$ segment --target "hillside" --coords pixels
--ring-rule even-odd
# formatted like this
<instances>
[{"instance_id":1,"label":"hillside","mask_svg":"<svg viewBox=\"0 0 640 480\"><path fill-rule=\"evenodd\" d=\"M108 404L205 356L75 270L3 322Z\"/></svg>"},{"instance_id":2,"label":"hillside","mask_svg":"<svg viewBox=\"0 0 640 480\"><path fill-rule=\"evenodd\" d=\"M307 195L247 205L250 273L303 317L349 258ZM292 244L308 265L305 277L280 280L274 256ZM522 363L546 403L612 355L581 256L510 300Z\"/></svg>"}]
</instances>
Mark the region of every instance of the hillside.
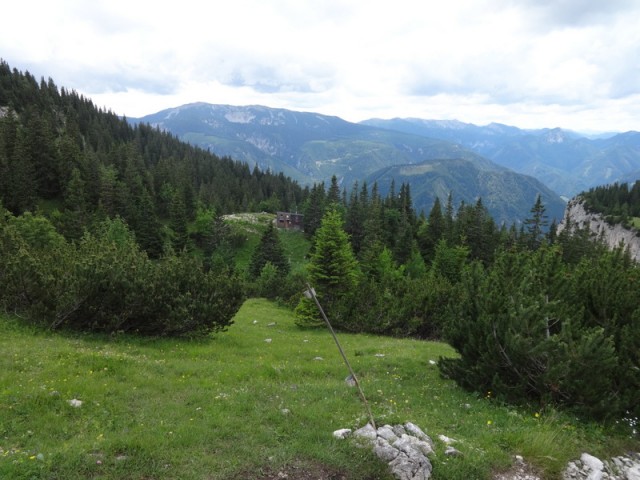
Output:
<instances>
[{"instance_id":1,"label":"hillside","mask_svg":"<svg viewBox=\"0 0 640 480\"><path fill-rule=\"evenodd\" d=\"M593 186L620 181L635 180L637 172L640 168L640 132L629 132L591 139L578 133L556 128L552 129L524 130L511 126L493 123L485 126L481 126L455 121L445 121L411 118L387 120L372 119L361 122L361 124L450 141L469 149L503 166L520 173L533 176L562 196L570 197Z\"/></svg>"},{"instance_id":2,"label":"hillside","mask_svg":"<svg viewBox=\"0 0 640 480\"><path fill-rule=\"evenodd\" d=\"M125 336L53 334L28 327L0 315L0 405L2 436L0 443L0 478L122 479L139 478L237 480L287 478L312 478L387 479L385 466L366 449L332 438L333 430L363 426L366 415L356 392L344 383L347 372L329 334L324 330L301 330L293 325L292 313L263 300L250 300L241 308L228 332L204 340L142 339ZM557 478L567 461L578 458L586 447L592 455L613 456L634 443L552 410L539 411L504 406L484 396L467 393L441 377L435 364L440 356L452 356L453 350L445 344L339 333L340 340L359 378L379 424L412 421L435 439L436 455L432 457L434 480L458 478L491 479L494 473L508 470L514 454L520 454L547 479ZM461 457L444 456L445 444L436 438L441 434L454 438Z\"/></svg>"},{"instance_id":3,"label":"hillside","mask_svg":"<svg viewBox=\"0 0 640 480\"><path fill-rule=\"evenodd\" d=\"M130 119L134 124L145 122L176 135L182 139L223 156L227 155L275 171L281 171L304 183L327 181L335 174L343 187L350 189L354 182L369 178L381 178L388 173L391 167L420 164L431 161L452 160L446 170L457 170L462 165L478 172L496 172L497 177L505 174L508 170L465 148L448 141L347 122L337 117L256 106L246 107L197 103L166 110L137 119ZM456 198L478 198L490 190L493 195L492 203L500 221L514 222L525 218L538 193L550 204L559 204L560 198L538 182L521 175L512 176L511 186L517 186L509 191L503 189L503 182L486 183L484 174L473 179L465 172L450 172L439 177L440 188L438 194L444 203L450 190ZM415 190L423 190L422 178L406 175L403 179ZM425 197L425 203L416 202L415 209L429 211L433 203L433 195ZM515 208L503 200L521 194ZM383 196L388 191L381 189Z\"/></svg>"},{"instance_id":4,"label":"hillside","mask_svg":"<svg viewBox=\"0 0 640 480\"><path fill-rule=\"evenodd\" d=\"M221 214L237 211L258 211L266 209L293 209L304 201L304 193L300 185L281 173L262 172L234 159L220 157L179 140L174 136L142 124L133 126L111 112L96 108L90 100L56 85L52 79L37 81L29 72L21 73L0 60L0 204L15 214L39 210L51 216L57 229L70 239L79 239L85 229L107 217L122 217L135 233L139 242L151 256L156 257L169 247L179 251L185 246L188 234L187 224L194 221L199 209Z\"/></svg>"},{"instance_id":5,"label":"hillside","mask_svg":"<svg viewBox=\"0 0 640 480\"><path fill-rule=\"evenodd\" d=\"M481 170L474 163L466 160L457 160L433 160L414 165L405 165L388 168L368 177L368 183L377 182L383 192L388 191L392 181L409 183L412 187L412 198L417 210L426 209L428 205L432 205L436 198L446 199L449 191L455 192L454 198L456 202L464 202L472 205L480 198L491 215L498 224L520 223L530 216L530 210L539 194L550 218L561 219L566 205L555 193L543 186L533 178L519 175L510 170Z\"/></svg>"}]
</instances>

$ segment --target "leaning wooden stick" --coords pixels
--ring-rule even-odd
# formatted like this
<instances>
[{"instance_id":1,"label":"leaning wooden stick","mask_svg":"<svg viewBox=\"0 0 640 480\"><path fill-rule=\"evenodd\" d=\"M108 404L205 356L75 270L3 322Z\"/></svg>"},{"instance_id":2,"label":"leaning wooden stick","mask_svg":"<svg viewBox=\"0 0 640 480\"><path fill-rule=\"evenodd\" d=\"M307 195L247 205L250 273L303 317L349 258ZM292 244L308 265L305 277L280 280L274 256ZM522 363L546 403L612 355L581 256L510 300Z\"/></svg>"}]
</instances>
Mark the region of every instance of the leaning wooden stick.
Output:
<instances>
[{"instance_id":1,"label":"leaning wooden stick","mask_svg":"<svg viewBox=\"0 0 640 480\"><path fill-rule=\"evenodd\" d=\"M339 342L334 330L331 325L323 309L318 300L314 289L307 283L306 285L307 289L304 293L307 298L313 299L323 318L332 336L343 359L358 390L360 396L368 413L371 426L376 430L376 425L369 405L357 378Z\"/></svg>"}]
</instances>

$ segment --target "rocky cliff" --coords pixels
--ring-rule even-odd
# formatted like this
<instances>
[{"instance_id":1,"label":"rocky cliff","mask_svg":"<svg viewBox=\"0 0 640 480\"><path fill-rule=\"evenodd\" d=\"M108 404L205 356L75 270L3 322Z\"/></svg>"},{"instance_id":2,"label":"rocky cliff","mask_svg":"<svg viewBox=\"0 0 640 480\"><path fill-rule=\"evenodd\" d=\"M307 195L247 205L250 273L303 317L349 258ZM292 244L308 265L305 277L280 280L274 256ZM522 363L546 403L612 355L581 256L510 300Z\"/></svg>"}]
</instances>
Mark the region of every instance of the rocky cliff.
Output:
<instances>
[{"instance_id":1,"label":"rocky cliff","mask_svg":"<svg viewBox=\"0 0 640 480\"><path fill-rule=\"evenodd\" d=\"M569 226L570 230L587 228L595 237L600 239L612 249L622 245L629 250L631 256L635 261L640 261L640 238L637 231L630 230L625 228L621 225L611 225L606 222L602 215L588 211L582 198L579 196L572 199L568 202L562 222L558 225L558 234Z\"/></svg>"}]
</instances>

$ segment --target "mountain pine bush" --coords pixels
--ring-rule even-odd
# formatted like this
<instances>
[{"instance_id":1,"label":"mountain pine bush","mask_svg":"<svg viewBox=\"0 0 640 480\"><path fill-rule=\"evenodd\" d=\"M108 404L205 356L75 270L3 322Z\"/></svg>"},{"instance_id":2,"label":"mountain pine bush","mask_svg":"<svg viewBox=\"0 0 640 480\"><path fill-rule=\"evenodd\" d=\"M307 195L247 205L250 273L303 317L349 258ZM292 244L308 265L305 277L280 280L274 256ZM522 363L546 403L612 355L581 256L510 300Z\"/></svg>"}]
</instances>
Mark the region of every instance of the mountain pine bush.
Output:
<instances>
[{"instance_id":1,"label":"mountain pine bush","mask_svg":"<svg viewBox=\"0 0 640 480\"><path fill-rule=\"evenodd\" d=\"M157 261L150 260L140 248L124 222L118 218L104 221L94 233L86 233L78 243L66 242L45 218L28 214L16 218L5 210L0 216L0 307L24 316L33 322L52 329L67 328L79 330L113 332L123 331L149 335L201 335L224 329L230 324L243 299L243 285L237 276L226 271L216 272L212 270L205 272L198 259L188 255L168 255Z\"/></svg>"},{"instance_id":2,"label":"mountain pine bush","mask_svg":"<svg viewBox=\"0 0 640 480\"><path fill-rule=\"evenodd\" d=\"M463 275L461 301L450 304L450 319L445 330L445 338L461 353L459 358L441 359L440 366L442 373L466 388L481 392L491 391L494 395L510 402L565 405L586 416L597 418L620 418L626 415L640 416L639 388L640 376L638 365L640 298L636 284L639 272L638 266L627 261L621 252L606 252L598 259L583 260L575 269L564 264L560 248L543 246L537 251L504 251L497 256L495 264L488 269L476 262Z\"/></svg>"}]
</instances>

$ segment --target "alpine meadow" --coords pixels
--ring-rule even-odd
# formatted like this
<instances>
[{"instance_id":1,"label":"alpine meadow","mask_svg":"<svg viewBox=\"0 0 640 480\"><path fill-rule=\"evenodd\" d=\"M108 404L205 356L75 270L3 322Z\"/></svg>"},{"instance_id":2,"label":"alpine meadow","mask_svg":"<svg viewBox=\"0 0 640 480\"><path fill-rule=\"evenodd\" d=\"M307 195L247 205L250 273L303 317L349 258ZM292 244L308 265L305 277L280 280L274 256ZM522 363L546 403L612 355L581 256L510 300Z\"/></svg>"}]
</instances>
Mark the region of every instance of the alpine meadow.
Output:
<instances>
[{"instance_id":1,"label":"alpine meadow","mask_svg":"<svg viewBox=\"0 0 640 480\"><path fill-rule=\"evenodd\" d=\"M0 479L389 479L394 478L485 479L640 478L640 372L640 267L623 243L612 248L584 225L548 212L541 183L531 180L525 191L534 192L526 218L507 221L509 208L496 220L481 196L470 201L465 188L434 191L441 172L456 180L486 160L465 150L460 158L425 158L411 167L387 164L382 175L371 175L378 153L362 179L322 170L327 178L299 178L183 142L177 135L143 121L132 122L97 107L84 96L0 62ZM354 434L342 440L333 433L341 429L358 430L369 422L380 426L417 425L432 439L428 476L400 477ZM591 213L640 237L640 181L599 185L577 195ZM365 395L347 384L353 380L315 302L303 292L312 286ZM522 185L522 178L504 167L487 169L493 173L473 180ZM572 467L585 469L585 453L603 459L600 476L568 476ZM432 184L409 183L402 171L428 170ZM418 209L412 195L417 190L432 203ZM455 145L438 140L438 152L460 150ZM338 167L349 169L346 153ZM359 161L367 163L361 144ZM350 141L340 137L340 149Z\"/></svg>"}]
</instances>

